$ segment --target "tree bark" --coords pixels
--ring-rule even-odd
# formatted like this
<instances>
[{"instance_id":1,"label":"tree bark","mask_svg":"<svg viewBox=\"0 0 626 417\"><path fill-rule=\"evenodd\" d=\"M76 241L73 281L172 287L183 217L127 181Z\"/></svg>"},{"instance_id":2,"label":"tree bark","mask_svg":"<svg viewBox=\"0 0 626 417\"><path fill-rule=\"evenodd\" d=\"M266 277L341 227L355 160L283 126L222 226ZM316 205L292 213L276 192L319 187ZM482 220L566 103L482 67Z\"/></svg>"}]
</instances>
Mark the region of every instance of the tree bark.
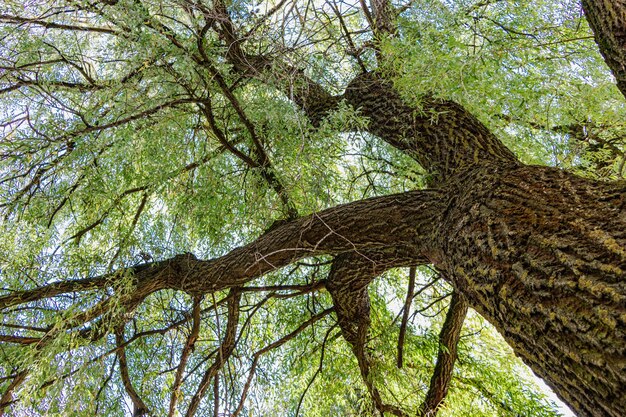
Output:
<instances>
[{"instance_id":1,"label":"tree bark","mask_svg":"<svg viewBox=\"0 0 626 417\"><path fill-rule=\"evenodd\" d=\"M626 184L592 182L556 169L532 166L505 169L487 165L467 174L466 180L450 186L451 209L440 229L441 258L432 260L451 278L455 288L465 296L471 306L496 326L517 354L580 416L626 416L626 262Z\"/></svg>"},{"instance_id":2,"label":"tree bark","mask_svg":"<svg viewBox=\"0 0 626 417\"><path fill-rule=\"evenodd\" d=\"M626 296L626 183L611 184L589 181L556 169L524 165L479 121L457 103L425 97L419 109L406 104L388 81L372 73L356 76L342 97L369 119L368 131L415 158L422 166L435 175L444 199L445 214L436 225L437 250L428 252L429 259L447 276L458 291L466 297L470 305L497 327L516 352L539 375L545 378L559 396L581 416L621 416L626 414ZM319 112L324 105L309 106ZM333 101L326 97L330 107Z\"/></svg>"},{"instance_id":3,"label":"tree bark","mask_svg":"<svg viewBox=\"0 0 626 417\"><path fill-rule=\"evenodd\" d=\"M519 356L540 376L581 416L626 416L626 274L626 183L602 183L583 179L556 169L523 165L477 120L455 103L433 101L431 106L443 105L447 111L436 120L426 120L407 106L384 80L368 76L354 82L345 97L371 119L368 129L439 173L438 188L364 200L337 207L277 226L252 243L213 260L200 260L189 254L133 268L140 297L167 287L197 295L242 285L261 275L308 256L354 252L365 256L369 250L383 255L369 265L391 267L428 261L441 270L473 308L495 325ZM0 297L0 308L72 291L72 282ZM75 290L84 291L107 284L106 278L75 281ZM410 259L392 254L400 248ZM365 283L377 276L368 273ZM339 314L344 303L337 300ZM345 335L354 337L346 326ZM352 292L362 298L367 293Z\"/></svg>"},{"instance_id":4,"label":"tree bark","mask_svg":"<svg viewBox=\"0 0 626 417\"><path fill-rule=\"evenodd\" d=\"M617 86L626 98L626 2L623 0L582 0L582 3L588 23L593 31L596 42L607 64L612 71L616 79Z\"/></svg>"}]
</instances>

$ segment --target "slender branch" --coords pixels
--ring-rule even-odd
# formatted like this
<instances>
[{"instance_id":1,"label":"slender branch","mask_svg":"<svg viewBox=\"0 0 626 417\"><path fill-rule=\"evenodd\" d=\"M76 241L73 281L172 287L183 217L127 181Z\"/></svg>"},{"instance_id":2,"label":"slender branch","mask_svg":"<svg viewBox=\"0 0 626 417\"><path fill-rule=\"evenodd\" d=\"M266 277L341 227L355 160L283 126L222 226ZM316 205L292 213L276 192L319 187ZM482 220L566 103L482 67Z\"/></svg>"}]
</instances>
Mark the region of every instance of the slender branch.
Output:
<instances>
[{"instance_id":1,"label":"slender branch","mask_svg":"<svg viewBox=\"0 0 626 417\"><path fill-rule=\"evenodd\" d=\"M342 14L337 6L334 2L328 2L338 20L339 20L340 26L348 43L350 49L350 53L354 56L363 73L367 72L367 68L360 57L358 50L355 44L352 39L350 32L348 29Z\"/></svg>"},{"instance_id":2,"label":"slender branch","mask_svg":"<svg viewBox=\"0 0 626 417\"><path fill-rule=\"evenodd\" d=\"M98 277L75 280L63 281L53 283L30 290L20 291L16 292L0 297L0 311L13 306L56 296L57 295L70 292L79 292L108 287L107 286L111 284L110 277L102 276Z\"/></svg>"},{"instance_id":3,"label":"slender branch","mask_svg":"<svg viewBox=\"0 0 626 417\"><path fill-rule=\"evenodd\" d=\"M37 18L32 18L20 16L4 14L0 14L0 23L8 23L27 24L39 26L50 29L57 29L73 31L79 31L99 33L115 35L119 35L119 32L110 28L93 26L77 25L71 25L48 21Z\"/></svg>"},{"instance_id":4,"label":"slender branch","mask_svg":"<svg viewBox=\"0 0 626 417\"><path fill-rule=\"evenodd\" d=\"M457 350L463 323L467 313L468 307L467 303L461 294L455 291L453 294L443 327L442 327L439 338L439 350L436 364L434 369L429 388L424 401L420 407L419 416L430 417L435 417L438 409L444 400L447 394L457 356Z\"/></svg>"},{"instance_id":5,"label":"slender branch","mask_svg":"<svg viewBox=\"0 0 626 417\"><path fill-rule=\"evenodd\" d=\"M397 359L397 367L402 369L403 363L403 350L406 331L410 310L411 305L413 298L414 289L415 285L416 267L412 266L409 270L409 280L406 298L403 309L403 314L400 329L398 340L398 346L397 350L398 354Z\"/></svg>"},{"instance_id":6,"label":"slender branch","mask_svg":"<svg viewBox=\"0 0 626 417\"><path fill-rule=\"evenodd\" d=\"M236 332L239 318L241 293L238 289L231 289L231 294L235 295L228 302L228 315L225 334L223 339L219 347L219 354L213 363L206 371L191 401L186 413L186 417L190 417L194 415L198 409L200 402L204 396L212 379L217 375L219 371L224 365L234 350L236 338Z\"/></svg>"},{"instance_id":7,"label":"slender branch","mask_svg":"<svg viewBox=\"0 0 626 417\"><path fill-rule=\"evenodd\" d=\"M214 388L213 393L214 399L213 397L214 402L213 411L213 417L219 417L219 374L216 374L214 378Z\"/></svg>"},{"instance_id":8,"label":"slender branch","mask_svg":"<svg viewBox=\"0 0 626 417\"><path fill-rule=\"evenodd\" d=\"M149 413L149 409L135 389L132 384L129 373L125 350L125 348L121 346L125 343L123 335L123 326L120 326L115 333L116 343L118 347L116 354L119 362L120 376L125 389L133 404L133 417L138 417L150 414Z\"/></svg>"},{"instance_id":9,"label":"slender branch","mask_svg":"<svg viewBox=\"0 0 626 417\"><path fill-rule=\"evenodd\" d=\"M18 373L13 379L0 399L0 417L2 417L6 408L11 405L14 401L14 393L17 388L24 382L28 374L28 370L23 370Z\"/></svg>"},{"instance_id":10,"label":"slender branch","mask_svg":"<svg viewBox=\"0 0 626 417\"><path fill-rule=\"evenodd\" d=\"M304 390L301 395L296 408L295 417L298 417L300 412L301 406L305 397L307 393L319 374L322 372L325 354L325 348L331 332L333 330L333 326L327 331L321 346L319 363L318 367L313 375L307 384L306 388Z\"/></svg>"},{"instance_id":11,"label":"slender branch","mask_svg":"<svg viewBox=\"0 0 626 417\"><path fill-rule=\"evenodd\" d=\"M8 335L0 334L0 342L5 343L20 344L25 345L29 345L41 342L42 338L40 337L26 337L22 336Z\"/></svg>"},{"instance_id":12,"label":"slender branch","mask_svg":"<svg viewBox=\"0 0 626 417\"><path fill-rule=\"evenodd\" d=\"M261 175L275 191L281 200L285 208L288 219L293 219L298 217L298 213L293 203L289 198L284 186L278 178L274 169L257 133L255 126L246 114L241 104L224 79L218 69L213 66L203 46L203 38L201 35L198 40L200 54L202 55L202 65L209 70L212 77L216 82L224 95L230 103L247 130L254 147L256 159L255 163L260 169ZM232 22L224 4L219 0L215 6L221 17L220 22L223 29L221 32L230 43L229 49L232 47L236 55L240 56L244 53L239 50L239 41L233 40L236 36ZM212 127L215 131L215 123L211 122Z\"/></svg>"},{"instance_id":13,"label":"slender branch","mask_svg":"<svg viewBox=\"0 0 626 417\"><path fill-rule=\"evenodd\" d=\"M243 388L241 398L238 406L231 417L238 417L242 410L250 388L252 380L255 374L258 363L258 361L262 355L283 345L293 339L307 328L314 324L334 311L334 308L329 308L313 316L302 324L296 329L293 331L258 351L253 355L253 359L248 376Z\"/></svg>"},{"instance_id":14,"label":"slender branch","mask_svg":"<svg viewBox=\"0 0 626 417\"><path fill-rule=\"evenodd\" d=\"M183 373L189 357L194 348L195 343L199 335L200 323L201 319L200 314L200 297L196 297L193 304L192 315L193 321L191 331L182 350L173 385L170 400L168 417L173 417L175 413L175 407L180 395L180 388L182 381Z\"/></svg>"}]
</instances>

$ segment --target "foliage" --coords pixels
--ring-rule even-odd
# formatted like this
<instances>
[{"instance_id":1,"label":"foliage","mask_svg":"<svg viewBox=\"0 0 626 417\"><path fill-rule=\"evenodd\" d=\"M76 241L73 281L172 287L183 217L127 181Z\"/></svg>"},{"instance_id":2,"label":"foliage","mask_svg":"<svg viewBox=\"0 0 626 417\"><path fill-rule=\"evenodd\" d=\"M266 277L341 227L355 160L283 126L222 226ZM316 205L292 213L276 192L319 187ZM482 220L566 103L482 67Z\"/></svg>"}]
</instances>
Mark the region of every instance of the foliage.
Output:
<instances>
[{"instance_id":1,"label":"foliage","mask_svg":"<svg viewBox=\"0 0 626 417\"><path fill-rule=\"evenodd\" d=\"M406 99L417 104L426 93L460 102L486 123L526 162L570 167L591 177L624 178L626 108L600 58L575 1L413 1L398 5L398 35L381 41L382 61L371 46L375 39L358 2L225 2L247 53L277 58L265 79L242 77L228 59L229 47L211 15L215 2L143 0L26 2L6 1L0 6L0 215L0 273L4 295L67 280L101 276L146 262L189 252L202 259L214 258L260 235L294 208L302 215L345 202L423 187L427 176L409 157L358 130L367 123L356 110L344 106L314 127L285 90L293 66L337 94L362 66L373 71L376 65L391 75ZM167 414L178 368L196 321L198 337L190 350L177 400L182 414L189 405L207 368L219 357L227 323L229 292L220 292L197 299L183 292L158 291L129 310L136 284L131 274L117 273L109 286L55 296L4 310L0 326L0 380L5 393L23 368L31 370L9 411L13 415L122 415L133 407L120 370L120 350L125 352L131 384L155 416ZM315 285L328 274L329 258L313 258L255 280L243 289L235 349L207 390L199 414L208 414L216 404L223 416L235 410L247 389L241 415L371 416L376 414L349 345L342 339L334 314L327 314L272 350L255 355L333 306L329 294ZM405 347L405 367L395 367L400 312L406 295L406 270L391 270L371 285L372 325L368 348L374 353L374 379L385 400L413 414L425 396L437 354L438 338L450 288L425 268L416 287L427 288L414 299ZM559 415L494 329L474 313L466 321L452 387L440 415L508 415L548 416ZM286 198L268 181L259 146L266 154ZM127 342L121 348L116 332ZM195 304L201 320L193 319Z\"/></svg>"}]
</instances>

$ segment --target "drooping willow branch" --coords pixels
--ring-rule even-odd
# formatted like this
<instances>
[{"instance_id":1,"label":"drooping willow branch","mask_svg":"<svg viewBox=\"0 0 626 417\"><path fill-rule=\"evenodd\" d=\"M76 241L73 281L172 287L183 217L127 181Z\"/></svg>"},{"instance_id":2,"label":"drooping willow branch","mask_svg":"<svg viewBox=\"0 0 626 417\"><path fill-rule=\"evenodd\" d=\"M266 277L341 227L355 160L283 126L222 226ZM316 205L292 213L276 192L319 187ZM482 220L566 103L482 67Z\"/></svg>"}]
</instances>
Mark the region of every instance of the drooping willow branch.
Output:
<instances>
[{"instance_id":1,"label":"drooping willow branch","mask_svg":"<svg viewBox=\"0 0 626 417\"><path fill-rule=\"evenodd\" d=\"M239 403L232 415L232 417L237 417L242 411L257 368L260 357L272 350L276 349L293 339L307 328L327 316L334 311L334 308L329 308L313 316L304 322L297 328L281 338L259 350L253 355L253 359L246 382L244 385Z\"/></svg>"}]
</instances>

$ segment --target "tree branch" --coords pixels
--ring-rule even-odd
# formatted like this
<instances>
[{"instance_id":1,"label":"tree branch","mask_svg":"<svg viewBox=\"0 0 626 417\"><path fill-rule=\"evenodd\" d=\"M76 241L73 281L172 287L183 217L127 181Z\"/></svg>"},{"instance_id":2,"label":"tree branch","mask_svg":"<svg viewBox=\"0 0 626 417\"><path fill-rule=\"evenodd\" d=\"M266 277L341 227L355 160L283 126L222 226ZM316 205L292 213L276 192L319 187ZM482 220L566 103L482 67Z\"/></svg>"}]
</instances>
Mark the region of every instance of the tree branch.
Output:
<instances>
[{"instance_id":1,"label":"tree branch","mask_svg":"<svg viewBox=\"0 0 626 417\"><path fill-rule=\"evenodd\" d=\"M402 369L403 363L403 353L404 343L407 325L410 312L410 308L412 303L415 284L416 268L415 266L411 266L409 272L409 280L406 298L403 308L403 314L400 329L398 340L398 346L397 350L398 354L397 359L397 367Z\"/></svg>"},{"instance_id":2,"label":"tree branch","mask_svg":"<svg viewBox=\"0 0 626 417\"><path fill-rule=\"evenodd\" d=\"M242 410L253 378L255 374L259 358L266 353L283 345L294 338L307 328L328 315L335 309L329 308L313 316L293 331L258 351L253 355L253 359L248 376L243 388L241 398L236 410L233 412L232 417L238 417Z\"/></svg>"},{"instance_id":3,"label":"tree branch","mask_svg":"<svg viewBox=\"0 0 626 417\"><path fill-rule=\"evenodd\" d=\"M28 370L23 370L16 375L13 379L0 399L0 417L2 417L6 408L11 405L14 401L14 393L17 388L24 382L28 374Z\"/></svg>"},{"instance_id":4,"label":"tree branch","mask_svg":"<svg viewBox=\"0 0 626 417\"><path fill-rule=\"evenodd\" d=\"M339 324L344 338L350 345L358 363L361 376L377 409L381 414L387 412L397 416L406 416L404 412L395 406L384 403L378 389L372 380L370 355L366 349L366 342L370 324L370 304L367 286L375 278L387 269L389 265L400 266L404 263L416 263L415 257L406 257L402 250L381 256L379 252L372 251L364 253L348 253L337 256L334 261L327 280L326 288L332 296ZM389 261L395 257L397 261Z\"/></svg>"},{"instance_id":5,"label":"tree branch","mask_svg":"<svg viewBox=\"0 0 626 417\"><path fill-rule=\"evenodd\" d=\"M444 400L447 394L457 356L457 348L463 323L467 313L468 307L467 303L461 294L455 291L452 297L445 321L441 330L439 338L439 350L437 360L428 391L425 399L420 407L419 416L430 417L435 417L438 409Z\"/></svg>"},{"instance_id":6,"label":"tree branch","mask_svg":"<svg viewBox=\"0 0 626 417\"><path fill-rule=\"evenodd\" d=\"M79 25L72 25L52 22L38 18L32 18L28 17L4 14L0 14L0 23L6 23L29 24L39 26L50 29L58 29L72 31L79 31L117 35L121 34L117 31L109 28L103 27Z\"/></svg>"},{"instance_id":7,"label":"tree branch","mask_svg":"<svg viewBox=\"0 0 626 417\"><path fill-rule=\"evenodd\" d=\"M588 22L593 32L601 53L616 79L618 87L626 99L626 6L623 1L617 0L582 0L582 5Z\"/></svg>"},{"instance_id":8,"label":"tree branch","mask_svg":"<svg viewBox=\"0 0 626 417\"><path fill-rule=\"evenodd\" d=\"M444 196L435 190L420 190L387 196L367 199L339 206L292 221L280 224L248 245L237 248L222 257L210 260L200 260L189 254L182 254L166 260L142 264L129 269L127 273L132 273L135 287L134 300L163 289L172 289L198 295L242 285L266 273L287 265L305 257L346 252L363 253L365 257L372 256L367 250L375 249L386 255L392 255L385 262L387 268L421 260L433 255L434 226L444 211L443 206ZM114 274L92 278L52 284L29 290L17 292L0 297L0 308L5 308L71 292L102 288L115 283Z\"/></svg>"},{"instance_id":9,"label":"tree branch","mask_svg":"<svg viewBox=\"0 0 626 417\"><path fill-rule=\"evenodd\" d=\"M129 373L124 344L123 329L124 326L120 326L115 332L116 342L118 348L116 352L119 363L120 372L120 376L125 389L133 404L133 417L140 417L149 414L149 410L147 406L134 388L131 381Z\"/></svg>"},{"instance_id":10,"label":"tree branch","mask_svg":"<svg viewBox=\"0 0 626 417\"><path fill-rule=\"evenodd\" d=\"M234 349L236 344L236 332L239 319L239 305L241 297L241 292L237 289L232 289L230 293L234 296L228 300L228 317L226 327L226 331L223 340L218 349L218 355L213 363L205 373L191 401L186 413L186 417L191 417L195 414L209 386L211 381L228 360Z\"/></svg>"},{"instance_id":11,"label":"tree branch","mask_svg":"<svg viewBox=\"0 0 626 417\"><path fill-rule=\"evenodd\" d=\"M172 392L170 397L169 412L168 416L173 417L175 413L175 407L180 395L180 387L182 383L183 372L184 372L189 356L193 350L196 341L199 335L200 323L201 319L200 314L200 297L195 297L192 312L192 317L193 319L191 331L183 348L176 372L174 383L172 387Z\"/></svg>"}]
</instances>

